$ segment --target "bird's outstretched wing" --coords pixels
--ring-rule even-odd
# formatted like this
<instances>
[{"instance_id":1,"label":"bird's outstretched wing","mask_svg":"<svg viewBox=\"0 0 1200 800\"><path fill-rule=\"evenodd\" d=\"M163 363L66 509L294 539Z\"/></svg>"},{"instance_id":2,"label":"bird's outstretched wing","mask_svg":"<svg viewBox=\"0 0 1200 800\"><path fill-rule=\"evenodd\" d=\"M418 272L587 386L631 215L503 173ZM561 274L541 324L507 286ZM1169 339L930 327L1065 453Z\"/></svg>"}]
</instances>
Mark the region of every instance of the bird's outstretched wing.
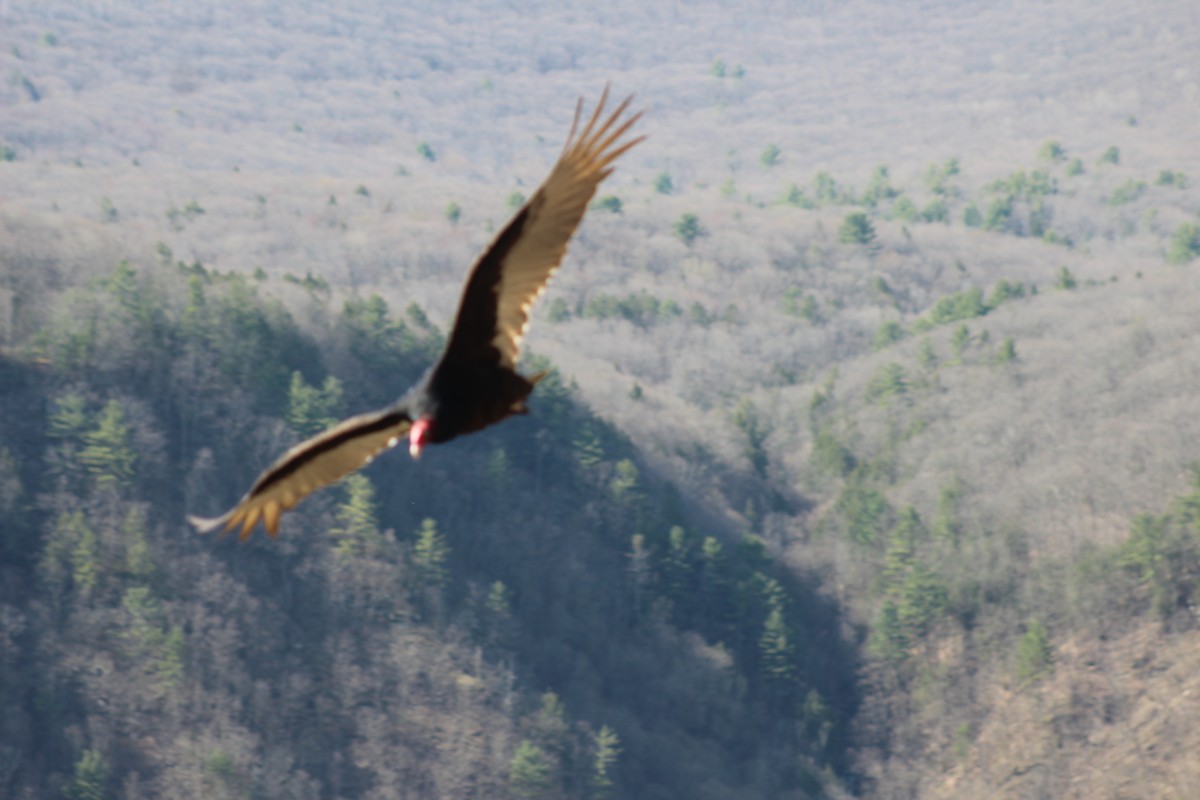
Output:
<instances>
[{"instance_id":1,"label":"bird's outstretched wing","mask_svg":"<svg viewBox=\"0 0 1200 800\"><path fill-rule=\"evenodd\" d=\"M381 452L397 444L408 432L412 421L406 408L390 407L383 410L354 416L292 448L260 475L250 490L235 507L217 518L188 517L189 521L201 534L220 529L230 531L241 525L239 539L245 541L261 518L269 535L275 537L281 514L295 505L307 495L338 480L368 463Z\"/></svg>"},{"instance_id":2,"label":"bird's outstretched wing","mask_svg":"<svg viewBox=\"0 0 1200 800\"><path fill-rule=\"evenodd\" d=\"M529 323L529 310L563 260L569 240L578 226L599 184L611 173L613 162L645 137L621 141L642 113L621 120L633 98L626 98L611 114L605 115L608 87L582 130L576 135L581 117L582 99L577 105L573 124L562 154L546 180L497 237L472 268L465 286L451 337L441 363L471 361L493 362L513 370Z\"/></svg>"}]
</instances>

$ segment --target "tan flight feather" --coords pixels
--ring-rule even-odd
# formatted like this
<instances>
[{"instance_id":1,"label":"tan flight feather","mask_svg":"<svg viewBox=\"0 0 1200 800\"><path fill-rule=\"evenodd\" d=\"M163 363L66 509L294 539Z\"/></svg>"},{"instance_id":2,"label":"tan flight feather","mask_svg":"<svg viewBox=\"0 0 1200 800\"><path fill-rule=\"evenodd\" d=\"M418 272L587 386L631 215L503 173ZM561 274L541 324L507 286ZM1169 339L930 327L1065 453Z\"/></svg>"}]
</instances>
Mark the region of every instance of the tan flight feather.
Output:
<instances>
[{"instance_id":1,"label":"tan flight feather","mask_svg":"<svg viewBox=\"0 0 1200 800\"><path fill-rule=\"evenodd\" d=\"M227 532L241 525L240 540L245 541L261 517L269 536L276 536L280 515L294 506L307 495L338 480L368 463L381 452L396 445L408 432L412 421L392 408L355 416L291 448L266 471L236 506L222 516L214 518L189 517L189 521L203 534L220 528ZM388 423L389 417L396 417L394 424Z\"/></svg>"},{"instance_id":2,"label":"tan flight feather","mask_svg":"<svg viewBox=\"0 0 1200 800\"><path fill-rule=\"evenodd\" d=\"M571 237L581 221L598 186L612 172L611 163L646 137L640 137L621 144L619 140L641 116L640 112L617 124L634 97L627 97L607 118L602 118L609 91L607 87L585 127L575 136L581 115L582 98L577 105L571 131L559 160L545 181L526 204L528 217L514 246L505 256L505 262L497 292L498 299L496 333L492 343L500 354L500 364L515 369L521 343L528 329L530 309L560 265Z\"/></svg>"}]
</instances>

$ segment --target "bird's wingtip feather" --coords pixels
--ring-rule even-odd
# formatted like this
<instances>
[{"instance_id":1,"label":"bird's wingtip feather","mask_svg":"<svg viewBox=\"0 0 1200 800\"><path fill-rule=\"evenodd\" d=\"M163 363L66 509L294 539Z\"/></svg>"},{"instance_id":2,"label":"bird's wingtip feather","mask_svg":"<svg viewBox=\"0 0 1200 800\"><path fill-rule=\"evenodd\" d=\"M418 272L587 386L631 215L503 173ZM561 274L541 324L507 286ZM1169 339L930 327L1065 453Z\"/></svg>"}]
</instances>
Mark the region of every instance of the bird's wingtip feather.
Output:
<instances>
[{"instance_id":1,"label":"bird's wingtip feather","mask_svg":"<svg viewBox=\"0 0 1200 800\"><path fill-rule=\"evenodd\" d=\"M218 517L208 518L188 514L187 519L188 523L195 529L198 534L209 534L223 526L230 515L226 514Z\"/></svg>"}]
</instances>

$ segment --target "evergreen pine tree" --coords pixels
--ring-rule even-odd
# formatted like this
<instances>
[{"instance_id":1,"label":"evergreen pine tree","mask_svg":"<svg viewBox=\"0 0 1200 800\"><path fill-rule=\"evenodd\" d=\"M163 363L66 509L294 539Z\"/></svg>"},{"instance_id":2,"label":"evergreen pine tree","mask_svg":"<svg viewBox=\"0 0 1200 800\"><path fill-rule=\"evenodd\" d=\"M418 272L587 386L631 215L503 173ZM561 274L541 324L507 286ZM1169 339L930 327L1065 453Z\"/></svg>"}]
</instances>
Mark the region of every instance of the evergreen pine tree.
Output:
<instances>
[{"instance_id":1,"label":"evergreen pine tree","mask_svg":"<svg viewBox=\"0 0 1200 800\"><path fill-rule=\"evenodd\" d=\"M337 422L343 393L341 382L333 376L328 376L320 388L307 384L300 371L294 371L291 378L286 415L289 427L300 437L307 438L326 429Z\"/></svg>"},{"instance_id":2,"label":"evergreen pine tree","mask_svg":"<svg viewBox=\"0 0 1200 800\"><path fill-rule=\"evenodd\" d=\"M98 485L105 486L125 487L132 481L137 454L132 445L131 432L125 420L124 412L119 402L111 399L103 408L97 417L94 428L83 435L84 446L80 451L79 460L93 477Z\"/></svg>"},{"instance_id":3,"label":"evergreen pine tree","mask_svg":"<svg viewBox=\"0 0 1200 800\"><path fill-rule=\"evenodd\" d=\"M90 749L85 751L76 763L73 776L64 788L64 796L70 800L106 800L109 796L106 789L109 767L107 762L99 751Z\"/></svg>"},{"instance_id":4,"label":"evergreen pine tree","mask_svg":"<svg viewBox=\"0 0 1200 800\"><path fill-rule=\"evenodd\" d=\"M619 736L609 726L605 725L595 735L594 739L595 753L594 766L590 781L590 790L589 794L592 800L606 800L614 795L615 785L611 773L621 752Z\"/></svg>"},{"instance_id":5,"label":"evergreen pine tree","mask_svg":"<svg viewBox=\"0 0 1200 800\"><path fill-rule=\"evenodd\" d=\"M1027 682L1032 681L1053 669L1053 652L1045 625L1040 620L1033 620L1028 625L1019 643L1017 653L1017 673L1020 680Z\"/></svg>"},{"instance_id":6,"label":"evergreen pine tree","mask_svg":"<svg viewBox=\"0 0 1200 800\"><path fill-rule=\"evenodd\" d=\"M767 681L778 691L786 689L796 676L796 647L780 602L772 600L770 610L764 622L759 640L760 658L762 672Z\"/></svg>"},{"instance_id":7,"label":"evergreen pine tree","mask_svg":"<svg viewBox=\"0 0 1200 800\"><path fill-rule=\"evenodd\" d=\"M447 563L451 548L438 528L435 520L426 517L417 533L417 540L413 549L413 562L420 585L427 590L440 591L446 584L449 576Z\"/></svg>"},{"instance_id":8,"label":"evergreen pine tree","mask_svg":"<svg viewBox=\"0 0 1200 800\"><path fill-rule=\"evenodd\" d=\"M335 514L336 525L328 531L336 543L334 549L340 559L369 555L379 545L381 536L378 526L374 488L368 477L361 473L355 473L344 481L346 500L337 507Z\"/></svg>"},{"instance_id":9,"label":"evergreen pine tree","mask_svg":"<svg viewBox=\"0 0 1200 800\"><path fill-rule=\"evenodd\" d=\"M550 759L542 749L528 740L523 740L517 747L509 766L509 779L512 790L519 797L534 800L550 797L553 786L553 777L554 767Z\"/></svg>"}]
</instances>

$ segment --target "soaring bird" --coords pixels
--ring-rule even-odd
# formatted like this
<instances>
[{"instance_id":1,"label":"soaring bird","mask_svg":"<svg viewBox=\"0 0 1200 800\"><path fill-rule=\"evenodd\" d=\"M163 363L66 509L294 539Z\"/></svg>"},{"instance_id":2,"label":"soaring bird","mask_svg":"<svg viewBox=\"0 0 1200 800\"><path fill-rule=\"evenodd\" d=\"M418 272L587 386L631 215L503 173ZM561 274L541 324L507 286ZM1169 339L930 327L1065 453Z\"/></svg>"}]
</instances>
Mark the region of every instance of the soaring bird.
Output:
<instances>
[{"instance_id":1,"label":"soaring bird","mask_svg":"<svg viewBox=\"0 0 1200 800\"><path fill-rule=\"evenodd\" d=\"M645 137L625 138L642 113L625 116L633 97L628 98L605 116L608 87L581 131L581 97L563 152L545 181L492 242L469 271L451 335L439 360L398 400L385 408L354 416L290 449L259 476L246 495L230 510L216 518L188 517L199 533L241 528L239 538L246 541L260 519L271 537L276 535L281 515L311 493L341 479L408 437L410 454L415 460L427 445L445 442L527 411L526 400L544 373L526 376L515 371L521 344L528 327L531 307L559 267L570 240L599 184L613 171L613 162Z\"/></svg>"}]
</instances>

